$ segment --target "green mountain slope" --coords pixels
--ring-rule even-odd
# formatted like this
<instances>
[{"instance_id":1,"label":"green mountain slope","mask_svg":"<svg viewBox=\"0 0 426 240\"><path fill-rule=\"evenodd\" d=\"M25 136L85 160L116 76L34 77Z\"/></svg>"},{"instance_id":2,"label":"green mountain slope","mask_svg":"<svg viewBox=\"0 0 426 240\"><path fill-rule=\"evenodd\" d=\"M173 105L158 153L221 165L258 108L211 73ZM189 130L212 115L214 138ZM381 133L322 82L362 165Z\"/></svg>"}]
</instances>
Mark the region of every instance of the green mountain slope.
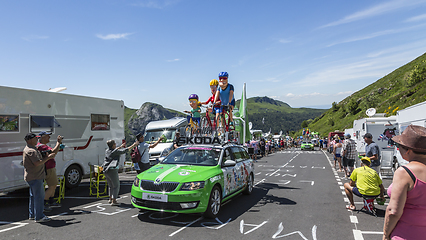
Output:
<instances>
[{"instance_id":1,"label":"green mountain slope","mask_svg":"<svg viewBox=\"0 0 426 240\"><path fill-rule=\"evenodd\" d=\"M397 111L418 103L426 101L426 53L394 71L366 87L354 93L340 102L332 104L332 108L328 110L319 117L310 122L308 128L314 131L318 131L321 136L327 136L328 132L338 130L343 131L348 128L352 128L354 119L355 120L367 117L365 111L369 108L376 108L377 113L386 113L387 116L396 115ZM301 133L300 129L296 135Z\"/></svg>"},{"instance_id":2,"label":"green mountain slope","mask_svg":"<svg viewBox=\"0 0 426 240\"><path fill-rule=\"evenodd\" d=\"M297 108L292 108L286 103L266 97L255 97L247 99L247 107L249 120L253 125L253 129L261 130L268 133L270 129L272 133L278 133L282 130L285 134L286 130L290 132L300 129L302 122L308 119L313 119L324 113L326 109ZM240 101L239 99L236 103L236 107L239 107Z\"/></svg>"}]
</instances>

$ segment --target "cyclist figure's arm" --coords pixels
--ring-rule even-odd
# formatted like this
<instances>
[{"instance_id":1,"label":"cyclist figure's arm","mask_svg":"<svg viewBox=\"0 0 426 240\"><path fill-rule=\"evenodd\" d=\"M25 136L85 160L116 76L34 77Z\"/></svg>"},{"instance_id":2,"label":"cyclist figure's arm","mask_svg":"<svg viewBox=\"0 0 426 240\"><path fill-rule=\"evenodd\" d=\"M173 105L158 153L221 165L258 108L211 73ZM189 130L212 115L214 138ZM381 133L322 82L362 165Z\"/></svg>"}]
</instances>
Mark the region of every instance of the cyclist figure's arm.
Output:
<instances>
[{"instance_id":1,"label":"cyclist figure's arm","mask_svg":"<svg viewBox=\"0 0 426 240\"><path fill-rule=\"evenodd\" d=\"M219 91L220 90L216 91L215 97L213 103L216 104L218 102L220 94L219 95Z\"/></svg>"},{"instance_id":2,"label":"cyclist figure's arm","mask_svg":"<svg viewBox=\"0 0 426 240\"><path fill-rule=\"evenodd\" d=\"M232 90L230 90L229 95L229 103L228 101L229 105L232 101L234 97L233 96L234 91Z\"/></svg>"}]
</instances>

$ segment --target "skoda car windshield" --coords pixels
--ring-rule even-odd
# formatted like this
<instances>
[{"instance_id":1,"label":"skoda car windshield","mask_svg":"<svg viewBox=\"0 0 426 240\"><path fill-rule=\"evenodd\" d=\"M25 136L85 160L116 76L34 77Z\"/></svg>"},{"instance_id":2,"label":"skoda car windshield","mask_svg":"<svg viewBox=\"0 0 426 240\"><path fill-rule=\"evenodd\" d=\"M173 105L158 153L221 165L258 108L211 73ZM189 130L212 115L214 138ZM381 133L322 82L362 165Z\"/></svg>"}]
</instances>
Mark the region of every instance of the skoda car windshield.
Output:
<instances>
[{"instance_id":1,"label":"skoda car windshield","mask_svg":"<svg viewBox=\"0 0 426 240\"><path fill-rule=\"evenodd\" d=\"M180 148L176 149L167 156L161 163L164 164L178 164L189 165L210 166L216 166L218 163L221 151L222 150L218 148L200 147L188 147L186 148Z\"/></svg>"}]
</instances>

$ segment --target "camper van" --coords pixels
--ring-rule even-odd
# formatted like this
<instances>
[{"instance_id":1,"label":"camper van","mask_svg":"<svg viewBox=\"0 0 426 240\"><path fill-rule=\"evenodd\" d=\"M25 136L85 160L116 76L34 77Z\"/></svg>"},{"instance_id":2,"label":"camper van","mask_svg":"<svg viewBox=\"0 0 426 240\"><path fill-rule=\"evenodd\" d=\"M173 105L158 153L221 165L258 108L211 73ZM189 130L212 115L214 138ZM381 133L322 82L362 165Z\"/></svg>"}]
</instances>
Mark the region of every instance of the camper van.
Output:
<instances>
[{"instance_id":1,"label":"camper van","mask_svg":"<svg viewBox=\"0 0 426 240\"><path fill-rule=\"evenodd\" d=\"M56 139L58 135L64 136L63 143L66 147L55 156L57 174L65 177L67 187L70 188L78 186L83 176L90 173L89 165L102 165L105 156L106 140L114 139L119 146L124 140L124 102L122 101L72 95L62 93L24 89L0 86L0 192L7 192L27 187L24 177L24 168L22 164L22 152L26 144L23 137L30 132L38 134L42 131L53 133L49 144L52 148L56 143ZM122 156L121 164L124 162L124 156Z\"/></svg>"},{"instance_id":2,"label":"camper van","mask_svg":"<svg viewBox=\"0 0 426 240\"><path fill-rule=\"evenodd\" d=\"M397 112L396 118L398 123L398 134L403 134L401 133L405 130L407 126L412 125L416 125L426 127L426 101L406 108ZM408 161L404 160L401 156L398 149L395 146L395 152L394 156L395 164L395 168L397 168L404 165L408 163Z\"/></svg>"},{"instance_id":3,"label":"camper van","mask_svg":"<svg viewBox=\"0 0 426 240\"><path fill-rule=\"evenodd\" d=\"M182 132L184 128L187 124L187 119L180 117L176 117L171 119L166 120L152 121L148 123L145 129L145 142L149 144L152 142L156 141L163 135L167 138L161 142L155 147L149 149L150 161L151 165L156 164L161 156L165 156L173 150L173 139L174 141L176 131L178 130Z\"/></svg>"},{"instance_id":4,"label":"camper van","mask_svg":"<svg viewBox=\"0 0 426 240\"><path fill-rule=\"evenodd\" d=\"M380 175L383 177L392 177L393 175L392 169L393 161L394 150L393 143L391 138L397 134L398 128L398 124L396 120L396 116L384 117L384 114L377 114L370 117L357 120L354 120L353 127L353 133L354 139L356 143L357 149L358 154L365 153L365 142L363 136L367 133L371 133L373 137L373 141L377 144L380 149L381 162L380 173L389 173L385 175ZM357 160L355 165L360 166L360 162L361 161Z\"/></svg>"}]
</instances>

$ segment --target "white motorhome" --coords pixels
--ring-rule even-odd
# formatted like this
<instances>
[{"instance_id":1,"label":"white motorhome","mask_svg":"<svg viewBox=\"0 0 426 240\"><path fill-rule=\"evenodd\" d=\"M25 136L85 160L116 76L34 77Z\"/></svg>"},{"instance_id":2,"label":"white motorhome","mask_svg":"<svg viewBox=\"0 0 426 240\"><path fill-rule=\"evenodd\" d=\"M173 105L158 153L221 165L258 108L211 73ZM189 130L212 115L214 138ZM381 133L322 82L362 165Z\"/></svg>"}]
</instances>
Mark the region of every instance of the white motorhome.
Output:
<instances>
[{"instance_id":1,"label":"white motorhome","mask_svg":"<svg viewBox=\"0 0 426 240\"><path fill-rule=\"evenodd\" d=\"M55 156L57 174L65 176L67 187L74 187L78 186L83 176L90 173L89 164L96 165L102 165L105 155L106 141L112 139L119 145L124 139L124 101L79 96L54 92L41 91L8 87L0 86L0 192L5 192L27 187L26 183L23 178L24 170L22 163L22 151L25 145L24 136L30 132L37 134L42 131L52 132L50 144L52 148L56 142L56 137L60 135L64 136L63 142L66 147ZM124 154L121 162L124 163Z\"/></svg>"},{"instance_id":2,"label":"white motorhome","mask_svg":"<svg viewBox=\"0 0 426 240\"><path fill-rule=\"evenodd\" d=\"M158 138L163 135L167 138L165 141L159 143L156 147L149 149L150 159L150 164L155 164L159 158L163 155L167 155L169 153L173 150L173 141L175 138L175 134L178 129L181 133L182 131L187 124L187 119L180 117L174 117L174 118L166 120L152 121L148 123L145 129L145 141L149 144L154 141L157 141ZM183 136L185 134L180 134Z\"/></svg>"},{"instance_id":3,"label":"white motorhome","mask_svg":"<svg viewBox=\"0 0 426 240\"><path fill-rule=\"evenodd\" d=\"M398 125L396 120L396 116L384 117L384 114L376 114L369 118L365 118L357 120L354 120L353 127L353 133L354 139L356 143L358 155L359 154L365 153L365 142L363 136L367 133L371 133L373 137L373 141L379 146L381 153L380 152L381 160L380 173L387 173L385 177L393 177L392 167L393 159L393 154L394 148L392 144L391 138L396 135ZM360 166L360 162L361 161L357 160L355 165Z\"/></svg>"},{"instance_id":4,"label":"white motorhome","mask_svg":"<svg viewBox=\"0 0 426 240\"><path fill-rule=\"evenodd\" d=\"M373 137L373 141L376 142L380 149L381 150L392 150L388 143L389 139L395 135L397 130L398 125L396 120L396 116L385 117L381 117L373 116L373 117L354 120L353 127L353 131L354 139L357 145L357 149L358 153L365 153L365 144L363 136L367 133L371 133Z\"/></svg>"},{"instance_id":5,"label":"white motorhome","mask_svg":"<svg viewBox=\"0 0 426 240\"><path fill-rule=\"evenodd\" d=\"M426 100L425 102L419 103L415 105L411 106L397 112L396 118L397 118L399 134L401 134L405 130L407 126L412 125L416 125L426 127ZM408 161L404 160L401 156L399 152L399 149L395 148L395 152L394 156L395 164L394 163L395 168L397 168L404 165L408 163Z\"/></svg>"}]
</instances>

